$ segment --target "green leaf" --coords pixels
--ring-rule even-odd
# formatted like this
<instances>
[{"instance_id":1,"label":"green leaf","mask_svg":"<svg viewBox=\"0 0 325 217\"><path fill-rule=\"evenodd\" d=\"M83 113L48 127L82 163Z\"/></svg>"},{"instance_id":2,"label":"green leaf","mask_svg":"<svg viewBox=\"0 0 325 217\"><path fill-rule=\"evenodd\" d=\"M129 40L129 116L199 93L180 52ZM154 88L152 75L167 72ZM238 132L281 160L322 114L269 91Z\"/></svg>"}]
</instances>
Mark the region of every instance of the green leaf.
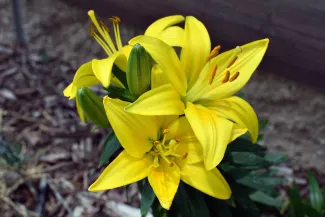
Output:
<instances>
[{"instance_id":1,"label":"green leaf","mask_svg":"<svg viewBox=\"0 0 325 217\"><path fill-rule=\"evenodd\" d=\"M275 207L280 208L284 207L283 206L283 203L279 200L275 198L274 198L267 194L261 191L257 191L249 195L250 199L258 203L259 203Z\"/></svg>"},{"instance_id":2,"label":"green leaf","mask_svg":"<svg viewBox=\"0 0 325 217\"><path fill-rule=\"evenodd\" d=\"M233 217L229 206L227 203L229 200L226 201L217 199L209 196L207 195L205 195L205 198L209 208L210 208L211 214L211 216L226 217Z\"/></svg>"},{"instance_id":3,"label":"green leaf","mask_svg":"<svg viewBox=\"0 0 325 217\"><path fill-rule=\"evenodd\" d=\"M111 131L106 138L104 142L103 147L100 158L99 165L98 167L102 167L105 163L107 163L109 159L117 150L121 148L121 146L114 132L115 131Z\"/></svg>"},{"instance_id":4,"label":"green leaf","mask_svg":"<svg viewBox=\"0 0 325 217\"><path fill-rule=\"evenodd\" d=\"M259 120L259 130L261 130L265 129L268 123L268 120Z\"/></svg>"},{"instance_id":5,"label":"green leaf","mask_svg":"<svg viewBox=\"0 0 325 217\"><path fill-rule=\"evenodd\" d=\"M196 216L204 217L208 217L210 216L208 208L203 195L201 192L181 182L179 186L178 190L175 196L171 210L172 216L185 217L198 217Z\"/></svg>"},{"instance_id":6,"label":"green leaf","mask_svg":"<svg viewBox=\"0 0 325 217\"><path fill-rule=\"evenodd\" d=\"M128 88L128 86L126 76L126 72L122 71L118 66L114 64L112 70L113 74L117 77L126 88Z\"/></svg>"},{"instance_id":7,"label":"green leaf","mask_svg":"<svg viewBox=\"0 0 325 217\"><path fill-rule=\"evenodd\" d=\"M243 100L246 94L243 92L239 92L235 94L236 96L242 98Z\"/></svg>"},{"instance_id":8,"label":"green leaf","mask_svg":"<svg viewBox=\"0 0 325 217\"><path fill-rule=\"evenodd\" d=\"M288 160L288 156L284 154L276 153L266 153L264 157L264 159L274 165L275 163L275 165L286 162Z\"/></svg>"},{"instance_id":9,"label":"green leaf","mask_svg":"<svg viewBox=\"0 0 325 217\"><path fill-rule=\"evenodd\" d=\"M293 187L288 189L288 195L290 200L289 211L289 216L296 217L304 217L305 213L302 204L302 199L301 199L299 190L295 182L293 186Z\"/></svg>"},{"instance_id":10,"label":"green leaf","mask_svg":"<svg viewBox=\"0 0 325 217\"><path fill-rule=\"evenodd\" d=\"M168 217L168 211L163 208L160 204L158 200L154 200L154 202L152 206L152 210L153 214L154 217Z\"/></svg>"},{"instance_id":11,"label":"green leaf","mask_svg":"<svg viewBox=\"0 0 325 217\"><path fill-rule=\"evenodd\" d=\"M141 194L141 203L140 207L141 211L141 217L145 217L149 211L156 197L156 196L152 188L147 179L146 179L139 181L139 186Z\"/></svg>"},{"instance_id":12,"label":"green leaf","mask_svg":"<svg viewBox=\"0 0 325 217\"><path fill-rule=\"evenodd\" d=\"M309 195L310 203L313 208L319 212L321 212L323 207L324 201L324 199L318 183L315 177L310 171L308 171L309 185L310 194Z\"/></svg>"},{"instance_id":13,"label":"green leaf","mask_svg":"<svg viewBox=\"0 0 325 217\"><path fill-rule=\"evenodd\" d=\"M255 166L258 168L260 168L269 165L269 162L267 161L262 157L255 154L251 152L232 152L230 154L232 162L236 164L248 166Z\"/></svg>"},{"instance_id":14,"label":"green leaf","mask_svg":"<svg viewBox=\"0 0 325 217\"><path fill-rule=\"evenodd\" d=\"M323 217L325 216L319 213L321 212L319 212L313 208L306 204L302 204L302 206L306 216L311 217Z\"/></svg>"},{"instance_id":15,"label":"green leaf","mask_svg":"<svg viewBox=\"0 0 325 217\"><path fill-rule=\"evenodd\" d=\"M257 140L258 143L260 141L263 140L264 136L265 135L259 134Z\"/></svg>"},{"instance_id":16,"label":"green leaf","mask_svg":"<svg viewBox=\"0 0 325 217\"><path fill-rule=\"evenodd\" d=\"M237 183L247 186L251 188L263 191L272 192L272 191L274 188L276 186L282 183L284 179L280 178L271 177L256 175L258 174L250 174L246 176L236 180Z\"/></svg>"},{"instance_id":17,"label":"green leaf","mask_svg":"<svg viewBox=\"0 0 325 217\"><path fill-rule=\"evenodd\" d=\"M253 144L251 141L244 139L239 138L229 144L226 151L227 151L228 154L232 152L251 152L258 153L262 152L266 150L266 148L261 146L257 144Z\"/></svg>"},{"instance_id":18,"label":"green leaf","mask_svg":"<svg viewBox=\"0 0 325 217\"><path fill-rule=\"evenodd\" d=\"M137 99L137 98L130 93L129 90L111 85L110 86L106 88L104 86L103 89L107 91L109 96L113 98L118 98L124 101L133 102Z\"/></svg>"}]
</instances>

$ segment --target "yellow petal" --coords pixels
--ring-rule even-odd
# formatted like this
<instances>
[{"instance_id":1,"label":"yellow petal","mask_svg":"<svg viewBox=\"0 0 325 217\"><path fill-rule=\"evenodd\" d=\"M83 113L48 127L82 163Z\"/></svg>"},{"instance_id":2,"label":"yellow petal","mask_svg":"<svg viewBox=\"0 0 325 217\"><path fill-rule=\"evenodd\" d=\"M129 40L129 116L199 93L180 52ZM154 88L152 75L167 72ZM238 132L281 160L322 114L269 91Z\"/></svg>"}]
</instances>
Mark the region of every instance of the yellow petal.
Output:
<instances>
[{"instance_id":1,"label":"yellow petal","mask_svg":"<svg viewBox=\"0 0 325 217\"><path fill-rule=\"evenodd\" d=\"M70 84L64 89L63 93L65 97L69 97L73 94L71 92L73 88L73 83Z\"/></svg>"},{"instance_id":2,"label":"yellow petal","mask_svg":"<svg viewBox=\"0 0 325 217\"><path fill-rule=\"evenodd\" d=\"M166 29L166 28L184 21L184 17L180 15L174 15L165 17L159 19L153 23L146 29L145 34L145 35L149 36L156 37L164 30Z\"/></svg>"},{"instance_id":3,"label":"yellow petal","mask_svg":"<svg viewBox=\"0 0 325 217\"><path fill-rule=\"evenodd\" d=\"M189 102L188 102L185 110L185 114L196 136L202 145L203 151L204 162L207 170L210 170L214 168L220 163L224 156L227 146L230 141L233 127L233 123L225 118L220 117L212 111L202 106L198 105L196 106Z\"/></svg>"},{"instance_id":4,"label":"yellow petal","mask_svg":"<svg viewBox=\"0 0 325 217\"><path fill-rule=\"evenodd\" d=\"M130 40L129 44L133 45L137 43L141 44L157 63L166 75L168 77L169 81L173 86L182 96L186 96L187 83L185 74L181 64L175 51L172 47L160 40L149 36L139 36Z\"/></svg>"},{"instance_id":5,"label":"yellow petal","mask_svg":"<svg viewBox=\"0 0 325 217\"><path fill-rule=\"evenodd\" d=\"M241 51L238 55L238 58L234 64L229 68L224 71L229 70L232 74L238 72L240 73L237 79L231 82L228 82L211 89L211 90L202 97L202 99L206 99L215 100L225 98L231 96L243 88L250 78L257 67L260 63L265 53L269 43L269 39L265 39L261 40L255 41L245 45L241 46ZM229 57L231 55L232 51L226 53Z\"/></svg>"},{"instance_id":6,"label":"yellow petal","mask_svg":"<svg viewBox=\"0 0 325 217\"><path fill-rule=\"evenodd\" d=\"M94 183L89 187L88 191L96 192L115 188L123 186L132 183L136 182L148 176L150 170L150 166L152 163L152 156L147 155L142 158L135 158L130 155L125 151L122 151L119 155L114 161L109 164Z\"/></svg>"},{"instance_id":7,"label":"yellow petal","mask_svg":"<svg viewBox=\"0 0 325 217\"><path fill-rule=\"evenodd\" d=\"M197 139L188 121L185 116L176 119L172 122L169 124L167 138L170 139L175 139L179 140L179 144L176 146L175 153L181 155L185 155L183 154L187 153L187 157L181 161L185 162L183 163L191 164L199 162L203 160L203 151L200 143Z\"/></svg>"},{"instance_id":8,"label":"yellow petal","mask_svg":"<svg viewBox=\"0 0 325 217\"><path fill-rule=\"evenodd\" d=\"M92 60L92 68L97 79L101 82L104 87L108 87L111 81L112 73L112 69L114 62L121 70L125 71L126 69L127 64L127 60L125 56L122 52L118 52L113 55L105 59L98 60L96 59Z\"/></svg>"},{"instance_id":9,"label":"yellow petal","mask_svg":"<svg viewBox=\"0 0 325 217\"><path fill-rule=\"evenodd\" d=\"M130 104L130 103L122 101L118 99L113 99L106 96L103 101L106 114L113 129L118 139L123 147L131 156L139 158L141 157L152 148L152 144L150 141L150 139L156 140L158 130L158 126L156 125L154 117L130 114L124 111L124 108Z\"/></svg>"},{"instance_id":10,"label":"yellow petal","mask_svg":"<svg viewBox=\"0 0 325 217\"><path fill-rule=\"evenodd\" d=\"M88 119L86 115L79 104L79 101L77 96L76 99L76 105L78 114L82 122L87 123L88 121Z\"/></svg>"},{"instance_id":11,"label":"yellow petal","mask_svg":"<svg viewBox=\"0 0 325 217\"><path fill-rule=\"evenodd\" d=\"M77 91L80 88L84 86L88 87L91 86L98 84L99 82L97 78L95 76L92 69L92 62L88 62L80 66L75 75L73 79L73 81L64 91L64 95L66 96L70 96L70 99L72 99L76 97Z\"/></svg>"},{"instance_id":12,"label":"yellow petal","mask_svg":"<svg viewBox=\"0 0 325 217\"><path fill-rule=\"evenodd\" d=\"M199 163L197 164L192 164L190 165L186 164L181 167L181 180L193 187L213 197L220 199L229 199L231 195L231 190L227 182L217 168L207 171L204 167L203 163Z\"/></svg>"},{"instance_id":13,"label":"yellow petal","mask_svg":"<svg viewBox=\"0 0 325 217\"><path fill-rule=\"evenodd\" d=\"M140 96L136 101L125 108L128 113L132 113L142 115L180 115L184 113L184 105L180 98L180 95L176 91L170 84L168 84L158 87L147 92Z\"/></svg>"},{"instance_id":14,"label":"yellow petal","mask_svg":"<svg viewBox=\"0 0 325 217\"><path fill-rule=\"evenodd\" d=\"M180 171L177 165L175 164L172 166L168 165L165 161L162 160L158 168L152 168L151 172L149 173L148 178L149 182L152 187L154 192L158 199L162 207L168 210L169 210L175 195L177 191L180 180Z\"/></svg>"},{"instance_id":15,"label":"yellow petal","mask_svg":"<svg viewBox=\"0 0 325 217\"><path fill-rule=\"evenodd\" d=\"M169 27L160 33L157 37L158 38L167 44L171 46L175 46L182 47L184 38L184 29L181 28L177 26L171 26L173 27Z\"/></svg>"},{"instance_id":16,"label":"yellow petal","mask_svg":"<svg viewBox=\"0 0 325 217\"><path fill-rule=\"evenodd\" d=\"M165 74L157 64L153 66L151 72L151 89L153 89L155 88L169 83L169 81Z\"/></svg>"},{"instance_id":17,"label":"yellow petal","mask_svg":"<svg viewBox=\"0 0 325 217\"><path fill-rule=\"evenodd\" d=\"M123 51L124 55L128 58L132 49L132 46L130 45L125 45L127 46L123 46Z\"/></svg>"},{"instance_id":18,"label":"yellow petal","mask_svg":"<svg viewBox=\"0 0 325 217\"><path fill-rule=\"evenodd\" d=\"M247 128L242 126L238 124L234 124L232 132L231 141L233 141L240 136L246 133L247 132Z\"/></svg>"},{"instance_id":19,"label":"yellow petal","mask_svg":"<svg viewBox=\"0 0 325 217\"><path fill-rule=\"evenodd\" d=\"M210 38L208 32L203 23L198 20L192 16L187 16L185 24L185 30L183 46L180 59L185 72L187 76L187 80L190 88L193 85L202 69L206 63L206 59L209 55L211 49L211 45Z\"/></svg>"},{"instance_id":20,"label":"yellow petal","mask_svg":"<svg viewBox=\"0 0 325 217\"><path fill-rule=\"evenodd\" d=\"M258 121L257 116L253 108L244 100L238 97L234 96L221 100L217 100L213 101L211 100L199 101L199 103L216 112L220 116L230 120L243 126L247 128L251 139L254 144L257 140L258 136Z\"/></svg>"}]
</instances>

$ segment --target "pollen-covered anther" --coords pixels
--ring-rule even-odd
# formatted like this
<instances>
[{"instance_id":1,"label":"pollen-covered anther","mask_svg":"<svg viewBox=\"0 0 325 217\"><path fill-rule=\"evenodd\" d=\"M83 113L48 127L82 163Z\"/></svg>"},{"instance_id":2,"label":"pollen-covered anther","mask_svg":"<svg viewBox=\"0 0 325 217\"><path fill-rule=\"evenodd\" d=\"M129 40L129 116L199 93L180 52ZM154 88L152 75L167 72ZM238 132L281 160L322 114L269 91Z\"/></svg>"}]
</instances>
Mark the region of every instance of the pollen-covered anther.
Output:
<instances>
[{"instance_id":1,"label":"pollen-covered anther","mask_svg":"<svg viewBox=\"0 0 325 217\"><path fill-rule=\"evenodd\" d=\"M173 162L169 162L171 163L168 163L169 167L171 167L175 164Z\"/></svg>"},{"instance_id":2,"label":"pollen-covered anther","mask_svg":"<svg viewBox=\"0 0 325 217\"><path fill-rule=\"evenodd\" d=\"M92 24L88 27L88 31L91 37L94 37L95 32L95 28L94 24Z\"/></svg>"},{"instance_id":3,"label":"pollen-covered anther","mask_svg":"<svg viewBox=\"0 0 325 217\"><path fill-rule=\"evenodd\" d=\"M227 71L225 76L223 80L222 79L222 83L225 83L229 81L230 76L230 72L228 71Z\"/></svg>"},{"instance_id":4,"label":"pollen-covered anther","mask_svg":"<svg viewBox=\"0 0 325 217\"><path fill-rule=\"evenodd\" d=\"M179 145L180 141L179 139L175 139L177 145L178 143Z\"/></svg>"},{"instance_id":5,"label":"pollen-covered anther","mask_svg":"<svg viewBox=\"0 0 325 217\"><path fill-rule=\"evenodd\" d=\"M113 16L112 18L108 18L115 24L119 24L121 21L119 17L117 16Z\"/></svg>"},{"instance_id":6,"label":"pollen-covered anther","mask_svg":"<svg viewBox=\"0 0 325 217\"><path fill-rule=\"evenodd\" d=\"M218 55L221 48L221 46L219 45L214 48L206 59L206 62L209 62L210 60Z\"/></svg>"},{"instance_id":7,"label":"pollen-covered anther","mask_svg":"<svg viewBox=\"0 0 325 217\"><path fill-rule=\"evenodd\" d=\"M166 134L170 131L168 129L164 129L163 132L163 134Z\"/></svg>"},{"instance_id":8,"label":"pollen-covered anther","mask_svg":"<svg viewBox=\"0 0 325 217\"><path fill-rule=\"evenodd\" d=\"M161 143L158 141L154 141L154 145L157 145Z\"/></svg>"},{"instance_id":9,"label":"pollen-covered anther","mask_svg":"<svg viewBox=\"0 0 325 217\"><path fill-rule=\"evenodd\" d=\"M219 66L215 65L212 70L211 73L210 79L209 82L210 86L211 85L213 81L216 74L216 72L218 68L218 67Z\"/></svg>"},{"instance_id":10,"label":"pollen-covered anther","mask_svg":"<svg viewBox=\"0 0 325 217\"><path fill-rule=\"evenodd\" d=\"M227 67L228 68L232 66L236 61L238 58L238 56L236 56L229 64Z\"/></svg>"},{"instance_id":11,"label":"pollen-covered anther","mask_svg":"<svg viewBox=\"0 0 325 217\"><path fill-rule=\"evenodd\" d=\"M228 80L231 82L235 81L239 76L240 73L238 71Z\"/></svg>"},{"instance_id":12,"label":"pollen-covered anther","mask_svg":"<svg viewBox=\"0 0 325 217\"><path fill-rule=\"evenodd\" d=\"M188 155L187 151L186 153L182 154L180 157L181 159L185 159Z\"/></svg>"}]
</instances>

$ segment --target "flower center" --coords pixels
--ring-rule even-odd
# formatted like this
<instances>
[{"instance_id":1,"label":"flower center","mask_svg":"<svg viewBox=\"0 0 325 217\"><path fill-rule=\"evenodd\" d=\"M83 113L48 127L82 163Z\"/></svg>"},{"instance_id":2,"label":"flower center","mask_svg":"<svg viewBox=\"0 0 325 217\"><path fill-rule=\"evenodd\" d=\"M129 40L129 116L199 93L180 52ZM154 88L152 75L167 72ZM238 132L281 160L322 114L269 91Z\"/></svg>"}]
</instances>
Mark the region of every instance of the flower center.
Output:
<instances>
[{"instance_id":1,"label":"flower center","mask_svg":"<svg viewBox=\"0 0 325 217\"><path fill-rule=\"evenodd\" d=\"M184 154L179 154L175 153L177 145L181 143L179 139L167 139L168 129L164 129L163 132L163 137L160 141L158 140L154 141L152 149L148 152L154 157L154 161L153 166L155 167L159 167L160 160L164 160L169 166L173 166L174 162L177 158L181 159L185 159L189 153L185 152Z\"/></svg>"},{"instance_id":2,"label":"flower center","mask_svg":"<svg viewBox=\"0 0 325 217\"><path fill-rule=\"evenodd\" d=\"M97 19L93 10L89 10L88 14L93 23L90 27L89 30L90 35L98 42L105 51L106 52L108 56L112 55L117 52L117 50L121 51L123 47L122 46L119 27L120 19L119 17L115 16L114 16L108 20L112 20L114 31L115 41L118 49L116 49L116 48L109 33L110 32L108 28L104 23L103 21ZM98 33L95 32L95 28L97 29Z\"/></svg>"}]
</instances>

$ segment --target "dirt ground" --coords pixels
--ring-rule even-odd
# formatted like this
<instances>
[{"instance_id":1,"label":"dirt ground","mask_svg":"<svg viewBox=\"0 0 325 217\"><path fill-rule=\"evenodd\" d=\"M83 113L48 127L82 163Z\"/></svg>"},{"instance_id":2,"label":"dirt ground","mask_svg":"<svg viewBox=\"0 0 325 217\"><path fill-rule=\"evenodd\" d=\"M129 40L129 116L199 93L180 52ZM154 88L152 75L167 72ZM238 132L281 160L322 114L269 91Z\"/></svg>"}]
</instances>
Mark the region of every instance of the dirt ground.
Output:
<instances>
[{"instance_id":1,"label":"dirt ground","mask_svg":"<svg viewBox=\"0 0 325 217\"><path fill-rule=\"evenodd\" d=\"M26 70L18 73L14 66L18 61L21 65L24 60L19 57L12 61L1 59L6 64L0 66L0 108L9 113L3 115L2 126L3 134L13 140L20 141L25 145L27 155L32 159L43 153L50 153L41 160L47 165L39 168L39 174L43 174L45 170L76 167L80 172L76 174L67 174L62 170L62 178L55 177L47 182L52 191L56 193L55 186L59 186L63 183L62 188L67 188L66 191L75 191L66 180L73 180L73 185L77 185L86 191L88 185L90 181L88 177L95 177L97 162L92 162L99 154L100 149L98 145L103 138L104 132L100 130L88 134L91 127L79 123L76 116L73 102L66 99L61 95L62 91L72 78L74 74L73 69L92 58L104 56L99 46L89 36L87 29L89 22L86 11L68 6L59 1L43 0L25 0L25 25L28 35L31 62L26 65ZM262 143L272 151L287 153L293 161L305 168L316 167L319 171L324 172L325 162L325 94L308 87L274 75L268 72L257 71L251 80L245 88L247 100L252 104L260 118L269 120L269 125L265 131L265 137ZM0 48L12 45L15 39L10 0L0 0ZM122 20L122 37L126 41L134 35L143 32L135 27L123 26L123 15L119 15ZM90 204L86 200L97 199L99 197L83 192L78 192L78 203ZM105 204L104 200L115 198L122 193L113 192L101 197L101 203ZM51 59L48 64L38 64L39 58ZM136 188L131 188L129 196L135 197ZM89 207L89 213L99 211L94 208ZM137 205L138 200L132 200L131 205ZM73 159L71 164L64 161L68 159ZM121 202L125 203L126 199L118 198ZM104 209L111 209L105 205ZM77 163L83 160L83 164ZM32 71L36 67L37 71ZM38 122L38 118L43 120Z\"/></svg>"}]
</instances>

